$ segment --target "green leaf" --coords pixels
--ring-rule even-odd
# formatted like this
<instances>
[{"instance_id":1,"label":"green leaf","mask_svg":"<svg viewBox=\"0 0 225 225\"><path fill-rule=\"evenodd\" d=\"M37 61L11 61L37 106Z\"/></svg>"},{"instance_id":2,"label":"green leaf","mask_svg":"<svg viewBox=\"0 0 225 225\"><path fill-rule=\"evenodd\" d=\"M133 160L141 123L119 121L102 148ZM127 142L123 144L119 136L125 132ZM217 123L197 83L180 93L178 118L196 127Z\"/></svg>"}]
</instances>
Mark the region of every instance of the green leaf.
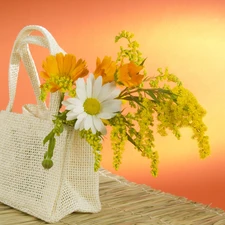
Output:
<instances>
[{"instance_id":1,"label":"green leaf","mask_svg":"<svg viewBox=\"0 0 225 225\"><path fill-rule=\"evenodd\" d=\"M135 147L135 142L133 140L130 136L130 135L127 134L128 141L130 141Z\"/></svg>"},{"instance_id":2,"label":"green leaf","mask_svg":"<svg viewBox=\"0 0 225 225\"><path fill-rule=\"evenodd\" d=\"M62 133L64 129L63 125L61 125L59 129L60 135Z\"/></svg>"},{"instance_id":3,"label":"green leaf","mask_svg":"<svg viewBox=\"0 0 225 225\"><path fill-rule=\"evenodd\" d=\"M43 143L44 146L53 136L54 138L54 134L53 130L44 138Z\"/></svg>"},{"instance_id":4,"label":"green leaf","mask_svg":"<svg viewBox=\"0 0 225 225\"><path fill-rule=\"evenodd\" d=\"M128 141L130 141L137 149L137 147L134 141L131 137L131 136L127 134ZM142 151L139 147L138 150L142 152Z\"/></svg>"},{"instance_id":5,"label":"green leaf","mask_svg":"<svg viewBox=\"0 0 225 225\"><path fill-rule=\"evenodd\" d=\"M146 58L141 62L140 66L143 66L147 58Z\"/></svg>"},{"instance_id":6,"label":"green leaf","mask_svg":"<svg viewBox=\"0 0 225 225\"><path fill-rule=\"evenodd\" d=\"M159 103L159 101L152 91L150 90L145 92L154 100L158 103Z\"/></svg>"},{"instance_id":7,"label":"green leaf","mask_svg":"<svg viewBox=\"0 0 225 225\"><path fill-rule=\"evenodd\" d=\"M138 96L126 96L128 97L124 97L121 99L126 100L132 102L134 102L140 106L143 107L145 107L140 103L139 98Z\"/></svg>"}]
</instances>

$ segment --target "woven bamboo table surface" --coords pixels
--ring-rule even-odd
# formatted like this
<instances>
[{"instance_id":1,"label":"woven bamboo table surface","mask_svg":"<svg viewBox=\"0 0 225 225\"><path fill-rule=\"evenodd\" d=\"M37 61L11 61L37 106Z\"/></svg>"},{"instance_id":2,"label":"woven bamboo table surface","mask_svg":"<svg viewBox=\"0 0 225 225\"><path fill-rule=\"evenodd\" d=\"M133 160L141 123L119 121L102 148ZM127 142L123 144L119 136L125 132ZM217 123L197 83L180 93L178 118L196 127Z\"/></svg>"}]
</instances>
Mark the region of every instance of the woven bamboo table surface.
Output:
<instances>
[{"instance_id":1,"label":"woven bamboo table surface","mask_svg":"<svg viewBox=\"0 0 225 225\"><path fill-rule=\"evenodd\" d=\"M122 177L116 176L105 170L101 169L100 172L100 195L102 206L102 212L95 214L74 213L62 219L58 223L54 223L54 225L225 225L225 212L220 209L210 208L209 206L193 202L182 197L178 197L170 194L155 190L148 186L144 185L140 185L129 182ZM0 225L38 225L49 224L24 213L18 211L0 203Z\"/></svg>"}]
</instances>

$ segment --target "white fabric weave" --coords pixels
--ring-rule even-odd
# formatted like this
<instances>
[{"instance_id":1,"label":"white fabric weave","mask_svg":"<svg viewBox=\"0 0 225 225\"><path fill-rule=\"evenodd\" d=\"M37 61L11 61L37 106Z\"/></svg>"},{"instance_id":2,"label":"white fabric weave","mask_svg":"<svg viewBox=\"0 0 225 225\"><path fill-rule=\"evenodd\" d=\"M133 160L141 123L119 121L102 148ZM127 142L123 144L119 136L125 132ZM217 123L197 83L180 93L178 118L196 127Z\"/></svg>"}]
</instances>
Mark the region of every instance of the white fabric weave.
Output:
<instances>
[{"instance_id":1,"label":"white fabric weave","mask_svg":"<svg viewBox=\"0 0 225 225\"><path fill-rule=\"evenodd\" d=\"M43 147L43 138L50 132L53 127L51 119L57 113L60 101L59 93L51 94L49 110L38 98L40 91L39 86L40 84L37 71L29 49L29 44L35 44L48 48L53 55L59 52L65 53L58 45L50 33L44 28L40 26L27 26L21 30L15 42L10 59L9 74L9 103L6 110L0 112L0 202L37 217L47 222L56 222L65 216L75 211L95 213L101 211L101 206L99 198L99 182L98 173L94 171L94 158L92 149L86 141L80 138L79 133L70 127L65 127L63 132L60 137L56 137L56 145L53 158L54 166L49 170L45 170L42 166L43 155L47 149L47 144ZM23 114L13 113L12 109L15 97L19 66L22 59L30 78L37 100L37 105L25 105L23 108ZM35 36L29 35L34 31L40 31L44 36Z\"/></svg>"}]
</instances>

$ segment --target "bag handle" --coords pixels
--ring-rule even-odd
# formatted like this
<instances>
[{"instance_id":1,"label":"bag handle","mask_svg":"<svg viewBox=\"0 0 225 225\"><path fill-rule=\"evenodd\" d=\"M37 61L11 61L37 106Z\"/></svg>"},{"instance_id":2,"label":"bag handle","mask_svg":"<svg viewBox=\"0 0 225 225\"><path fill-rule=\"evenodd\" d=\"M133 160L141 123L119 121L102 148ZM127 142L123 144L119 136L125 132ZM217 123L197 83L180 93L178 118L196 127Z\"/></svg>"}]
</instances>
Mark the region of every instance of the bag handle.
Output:
<instances>
[{"instance_id":1,"label":"bag handle","mask_svg":"<svg viewBox=\"0 0 225 225\"><path fill-rule=\"evenodd\" d=\"M42 109L46 109L46 104L39 100L40 92L40 82L37 70L33 59L29 49L29 44L33 44L41 46L49 49L50 54L54 55L60 52L65 53L65 52L57 43L53 36L43 27L35 25L31 25L23 28L18 35L14 43L10 59L9 72L9 102L6 110L11 112L14 102L15 96L19 70L20 61L22 61L26 69L31 81L33 87L37 102L38 106ZM49 106L51 115L54 115L58 113L60 102L60 92L51 93L50 98L50 104ZM44 36L39 36L29 35L34 31L39 31Z\"/></svg>"}]
</instances>

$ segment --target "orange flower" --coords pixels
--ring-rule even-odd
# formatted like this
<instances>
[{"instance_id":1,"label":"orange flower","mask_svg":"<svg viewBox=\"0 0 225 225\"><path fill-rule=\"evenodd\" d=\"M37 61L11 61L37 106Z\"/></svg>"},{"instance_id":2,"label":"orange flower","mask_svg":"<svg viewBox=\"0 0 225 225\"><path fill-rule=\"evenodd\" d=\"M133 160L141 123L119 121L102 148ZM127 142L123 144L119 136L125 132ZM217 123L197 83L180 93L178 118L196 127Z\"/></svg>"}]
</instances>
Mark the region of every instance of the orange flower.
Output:
<instances>
[{"instance_id":1,"label":"orange flower","mask_svg":"<svg viewBox=\"0 0 225 225\"><path fill-rule=\"evenodd\" d=\"M139 66L134 63L135 62L131 62L123 65L119 68L118 75L118 80L116 80L124 85L124 86L129 87L134 87L140 85L144 76L138 73L143 69L143 66Z\"/></svg>"},{"instance_id":2,"label":"orange flower","mask_svg":"<svg viewBox=\"0 0 225 225\"><path fill-rule=\"evenodd\" d=\"M40 72L40 76L45 80L45 83L41 85L41 98L43 101L46 97L48 91L53 92L60 91L63 93L67 92L72 93L74 93L73 86L74 83L78 78L86 76L88 73L88 71L86 67L86 63L84 60L80 59L77 61L75 56L71 54L67 54L63 55L62 53L59 53L54 56L52 55L48 56L44 62L43 63L42 68L45 70Z\"/></svg>"},{"instance_id":3,"label":"orange flower","mask_svg":"<svg viewBox=\"0 0 225 225\"><path fill-rule=\"evenodd\" d=\"M98 58L97 57L96 64L96 70L94 71L94 75L96 79L98 76L102 76L103 80L103 84L114 81L114 75L116 71L116 62L112 61L111 58L112 57L105 56L103 60L102 61Z\"/></svg>"}]
</instances>

